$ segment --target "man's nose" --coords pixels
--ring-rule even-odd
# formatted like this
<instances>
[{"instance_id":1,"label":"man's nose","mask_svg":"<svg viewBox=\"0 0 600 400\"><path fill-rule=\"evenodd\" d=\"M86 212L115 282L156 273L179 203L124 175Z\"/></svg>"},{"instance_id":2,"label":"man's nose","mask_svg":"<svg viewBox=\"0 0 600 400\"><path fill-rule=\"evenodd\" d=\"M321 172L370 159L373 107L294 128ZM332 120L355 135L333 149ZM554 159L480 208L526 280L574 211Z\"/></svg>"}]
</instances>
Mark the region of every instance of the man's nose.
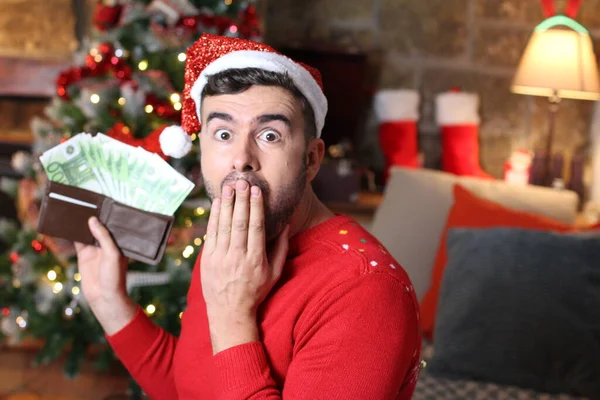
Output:
<instances>
[{"instance_id":1,"label":"man's nose","mask_svg":"<svg viewBox=\"0 0 600 400\"><path fill-rule=\"evenodd\" d=\"M256 172L260 168L256 152L257 152L256 144L251 140L249 139L239 140L238 142L233 150L234 152L233 163L232 167L234 171L239 172Z\"/></svg>"}]
</instances>

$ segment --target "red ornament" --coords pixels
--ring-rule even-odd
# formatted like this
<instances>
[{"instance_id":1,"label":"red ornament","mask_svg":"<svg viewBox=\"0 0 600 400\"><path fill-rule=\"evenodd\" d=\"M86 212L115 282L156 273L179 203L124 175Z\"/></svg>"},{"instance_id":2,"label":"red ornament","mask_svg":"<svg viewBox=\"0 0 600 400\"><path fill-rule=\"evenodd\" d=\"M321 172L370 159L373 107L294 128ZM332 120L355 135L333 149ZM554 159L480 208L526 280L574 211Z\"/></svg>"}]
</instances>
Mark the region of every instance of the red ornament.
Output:
<instances>
[{"instance_id":1,"label":"red ornament","mask_svg":"<svg viewBox=\"0 0 600 400\"><path fill-rule=\"evenodd\" d=\"M110 56L114 54L114 47L113 45L109 43L104 42L98 45L98 52L104 56Z\"/></svg>"},{"instance_id":2,"label":"red ornament","mask_svg":"<svg viewBox=\"0 0 600 400\"><path fill-rule=\"evenodd\" d=\"M4 317L8 317L10 314L10 309L8 307L4 307L2 310L2 314Z\"/></svg>"},{"instance_id":3,"label":"red ornament","mask_svg":"<svg viewBox=\"0 0 600 400\"><path fill-rule=\"evenodd\" d=\"M15 252L11 252L9 257L11 262L14 264L15 263L20 259L20 255L19 254Z\"/></svg>"},{"instance_id":4,"label":"red ornament","mask_svg":"<svg viewBox=\"0 0 600 400\"><path fill-rule=\"evenodd\" d=\"M161 150L159 141L159 137L166 125L161 126L153 131L146 137L142 139L135 138L132 134L130 128L118 121L106 134L110 137L132 146L137 147L141 147L147 151L155 153L165 160L169 159Z\"/></svg>"},{"instance_id":5,"label":"red ornament","mask_svg":"<svg viewBox=\"0 0 600 400\"><path fill-rule=\"evenodd\" d=\"M95 11L93 17L93 21L94 25L97 29L101 31L105 31L114 26L118 24L123 8L121 5L116 5L112 7L106 6L100 2L96 3Z\"/></svg>"},{"instance_id":6,"label":"red ornament","mask_svg":"<svg viewBox=\"0 0 600 400\"><path fill-rule=\"evenodd\" d=\"M45 249L45 247L42 242L41 242L37 240L33 240L31 243L31 247L38 253L40 253L44 251Z\"/></svg>"},{"instance_id":7,"label":"red ornament","mask_svg":"<svg viewBox=\"0 0 600 400\"><path fill-rule=\"evenodd\" d=\"M239 18L240 22L239 30L242 35L249 38L260 36L260 25L256 10L256 9L253 5L249 5L244 11L240 12Z\"/></svg>"}]
</instances>

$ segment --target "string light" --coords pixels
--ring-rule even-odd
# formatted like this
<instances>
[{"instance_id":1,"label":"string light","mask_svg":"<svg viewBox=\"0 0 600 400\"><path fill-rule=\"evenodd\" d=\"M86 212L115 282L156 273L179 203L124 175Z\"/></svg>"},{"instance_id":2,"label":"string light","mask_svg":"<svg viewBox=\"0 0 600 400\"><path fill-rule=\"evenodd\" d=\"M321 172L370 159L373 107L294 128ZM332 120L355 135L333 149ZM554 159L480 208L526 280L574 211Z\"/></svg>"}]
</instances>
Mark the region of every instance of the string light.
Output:
<instances>
[{"instance_id":1,"label":"string light","mask_svg":"<svg viewBox=\"0 0 600 400\"><path fill-rule=\"evenodd\" d=\"M151 315L155 313L156 312L156 308L153 304L149 304L146 308L146 311L148 315Z\"/></svg>"},{"instance_id":2,"label":"string light","mask_svg":"<svg viewBox=\"0 0 600 400\"><path fill-rule=\"evenodd\" d=\"M186 61L187 56L186 55L186 54L182 52L183 53L179 53L178 58L179 61L182 62Z\"/></svg>"},{"instance_id":3,"label":"string light","mask_svg":"<svg viewBox=\"0 0 600 400\"><path fill-rule=\"evenodd\" d=\"M97 94L92 94L90 97L90 101L95 104L98 104L100 101L100 96Z\"/></svg>"},{"instance_id":4,"label":"string light","mask_svg":"<svg viewBox=\"0 0 600 400\"><path fill-rule=\"evenodd\" d=\"M238 30L237 26L233 25L229 28L229 31L234 34L234 32L235 34Z\"/></svg>"},{"instance_id":5,"label":"string light","mask_svg":"<svg viewBox=\"0 0 600 400\"><path fill-rule=\"evenodd\" d=\"M148 67L148 61L146 60L141 60L138 65L138 69L142 71L146 70Z\"/></svg>"},{"instance_id":6,"label":"string light","mask_svg":"<svg viewBox=\"0 0 600 400\"><path fill-rule=\"evenodd\" d=\"M191 140L193 141L196 140L197 136L194 132L191 136Z\"/></svg>"},{"instance_id":7,"label":"string light","mask_svg":"<svg viewBox=\"0 0 600 400\"><path fill-rule=\"evenodd\" d=\"M96 54L94 57L94 61L98 62L97 63L101 62L103 58L101 54Z\"/></svg>"},{"instance_id":8,"label":"string light","mask_svg":"<svg viewBox=\"0 0 600 400\"><path fill-rule=\"evenodd\" d=\"M90 48L90 52L89 54L94 57L98 54L98 50L96 48L92 48L91 50Z\"/></svg>"},{"instance_id":9,"label":"string light","mask_svg":"<svg viewBox=\"0 0 600 400\"><path fill-rule=\"evenodd\" d=\"M170 99L172 103L176 103L180 102L180 95L177 93L172 93L170 97Z\"/></svg>"},{"instance_id":10,"label":"string light","mask_svg":"<svg viewBox=\"0 0 600 400\"><path fill-rule=\"evenodd\" d=\"M54 284L53 288L53 292L56 294L60 293L62 291L63 287L62 283L58 282Z\"/></svg>"},{"instance_id":11,"label":"string light","mask_svg":"<svg viewBox=\"0 0 600 400\"><path fill-rule=\"evenodd\" d=\"M78 295L80 292L80 288L76 286L72 288L72 294L74 295Z\"/></svg>"},{"instance_id":12,"label":"string light","mask_svg":"<svg viewBox=\"0 0 600 400\"><path fill-rule=\"evenodd\" d=\"M173 108L177 111L180 111L182 108L182 104L183 103L177 102L173 104Z\"/></svg>"},{"instance_id":13,"label":"string light","mask_svg":"<svg viewBox=\"0 0 600 400\"><path fill-rule=\"evenodd\" d=\"M182 260L180 259L176 259L175 261L175 265L178 266L180 266L182 264Z\"/></svg>"},{"instance_id":14,"label":"string light","mask_svg":"<svg viewBox=\"0 0 600 400\"><path fill-rule=\"evenodd\" d=\"M124 54L123 50L121 49L116 49L115 52L115 56L119 57L119 58L123 56Z\"/></svg>"},{"instance_id":15,"label":"string light","mask_svg":"<svg viewBox=\"0 0 600 400\"><path fill-rule=\"evenodd\" d=\"M180 312L179 315L180 320L181 319L183 315L183 312Z\"/></svg>"},{"instance_id":16,"label":"string light","mask_svg":"<svg viewBox=\"0 0 600 400\"><path fill-rule=\"evenodd\" d=\"M192 226L192 222L190 218L187 218L185 221L185 225L186 227L190 227Z\"/></svg>"},{"instance_id":17,"label":"string light","mask_svg":"<svg viewBox=\"0 0 600 400\"><path fill-rule=\"evenodd\" d=\"M70 307L66 307L68 308L65 308L64 312L67 317L69 317L73 316L74 312L72 308Z\"/></svg>"},{"instance_id":18,"label":"string light","mask_svg":"<svg viewBox=\"0 0 600 400\"><path fill-rule=\"evenodd\" d=\"M194 238L194 243L196 246L200 246L202 243L203 242L201 238L196 238L195 240Z\"/></svg>"},{"instance_id":19,"label":"string light","mask_svg":"<svg viewBox=\"0 0 600 400\"><path fill-rule=\"evenodd\" d=\"M25 329L27 326L27 321L22 317L20 316L16 318L16 322L18 326L22 329Z\"/></svg>"},{"instance_id":20,"label":"string light","mask_svg":"<svg viewBox=\"0 0 600 400\"><path fill-rule=\"evenodd\" d=\"M120 97L118 100L118 104L122 106L124 106L126 103L126 99L124 97Z\"/></svg>"},{"instance_id":21,"label":"string light","mask_svg":"<svg viewBox=\"0 0 600 400\"><path fill-rule=\"evenodd\" d=\"M80 282L81 280L81 274L78 272L76 272L73 277L76 282Z\"/></svg>"},{"instance_id":22,"label":"string light","mask_svg":"<svg viewBox=\"0 0 600 400\"><path fill-rule=\"evenodd\" d=\"M53 270L49 270L51 271L48 271L47 276L50 281L54 281L57 277L57 273Z\"/></svg>"},{"instance_id":23,"label":"string light","mask_svg":"<svg viewBox=\"0 0 600 400\"><path fill-rule=\"evenodd\" d=\"M194 249L193 246L189 245L187 245L182 254L184 258L188 258L194 253Z\"/></svg>"},{"instance_id":24,"label":"string light","mask_svg":"<svg viewBox=\"0 0 600 400\"><path fill-rule=\"evenodd\" d=\"M149 104L145 106L145 112L149 114L152 113L153 109L153 106Z\"/></svg>"},{"instance_id":25,"label":"string light","mask_svg":"<svg viewBox=\"0 0 600 400\"><path fill-rule=\"evenodd\" d=\"M228 6L232 4L233 0L224 0L224 3Z\"/></svg>"}]
</instances>

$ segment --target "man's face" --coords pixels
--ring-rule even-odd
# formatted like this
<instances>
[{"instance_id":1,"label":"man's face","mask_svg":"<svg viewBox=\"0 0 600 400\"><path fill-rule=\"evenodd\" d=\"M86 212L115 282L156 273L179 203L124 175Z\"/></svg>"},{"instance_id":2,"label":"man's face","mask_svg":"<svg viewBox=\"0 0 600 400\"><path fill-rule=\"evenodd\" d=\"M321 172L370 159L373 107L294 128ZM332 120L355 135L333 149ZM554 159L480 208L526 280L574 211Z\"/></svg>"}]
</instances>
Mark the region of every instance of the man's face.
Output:
<instances>
[{"instance_id":1,"label":"man's face","mask_svg":"<svg viewBox=\"0 0 600 400\"><path fill-rule=\"evenodd\" d=\"M307 182L306 165L306 143L304 135L304 122L301 102L288 91L279 87L255 86L239 94L210 96L202 100L202 128L200 136L201 160L201 168L204 182L211 200L220 195L223 185L235 185L235 180L242 179L261 188L264 197L266 221L266 236L268 241L274 239L288 222L302 199Z\"/></svg>"}]
</instances>

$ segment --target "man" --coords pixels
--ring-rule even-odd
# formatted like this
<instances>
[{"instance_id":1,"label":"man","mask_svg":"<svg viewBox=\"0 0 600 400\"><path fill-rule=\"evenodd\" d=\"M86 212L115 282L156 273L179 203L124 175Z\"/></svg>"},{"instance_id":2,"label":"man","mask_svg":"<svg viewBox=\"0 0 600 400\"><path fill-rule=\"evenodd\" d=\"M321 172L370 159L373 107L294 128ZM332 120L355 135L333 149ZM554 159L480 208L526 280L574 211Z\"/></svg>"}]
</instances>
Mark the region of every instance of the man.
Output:
<instances>
[{"instance_id":1,"label":"man","mask_svg":"<svg viewBox=\"0 0 600 400\"><path fill-rule=\"evenodd\" d=\"M320 138L327 107L318 72L278 54L264 44L204 34L188 51L182 122L187 135L200 130L201 164L203 176L212 204L205 244L194 271L179 339L158 328L125 293L125 263L106 229L95 219L89 225L101 248L77 244L83 292L115 352L136 380L152 399L410 399L418 376L420 352L417 301L406 273L378 242L350 218L333 214L315 197L310 185L317 173L324 154L324 144ZM164 152L182 156L190 143L173 130L160 138Z\"/></svg>"}]
</instances>

